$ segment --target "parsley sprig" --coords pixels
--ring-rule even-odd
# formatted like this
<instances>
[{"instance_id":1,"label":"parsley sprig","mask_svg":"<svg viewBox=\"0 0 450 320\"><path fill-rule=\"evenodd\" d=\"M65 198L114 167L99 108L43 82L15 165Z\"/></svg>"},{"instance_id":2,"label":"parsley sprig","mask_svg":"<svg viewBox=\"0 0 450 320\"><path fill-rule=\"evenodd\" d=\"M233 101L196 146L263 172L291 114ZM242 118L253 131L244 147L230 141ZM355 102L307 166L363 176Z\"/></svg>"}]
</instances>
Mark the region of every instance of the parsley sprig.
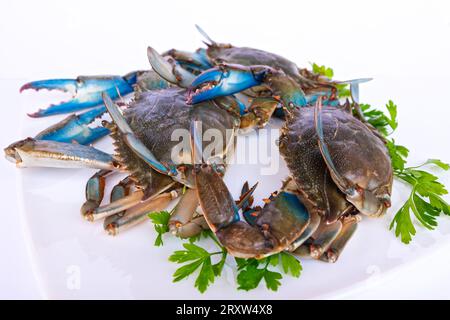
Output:
<instances>
[{"instance_id":1,"label":"parsley sprig","mask_svg":"<svg viewBox=\"0 0 450 320\"><path fill-rule=\"evenodd\" d=\"M148 214L148 216L153 223L154 225L155 230L158 234L156 239L155 240L154 245L157 246L162 246L163 244L162 235L168 232L169 232L169 227L168 225L171 213L167 211L161 211L159 212L153 212Z\"/></svg>"},{"instance_id":2,"label":"parsley sprig","mask_svg":"<svg viewBox=\"0 0 450 320\"><path fill-rule=\"evenodd\" d=\"M280 267L283 272L297 278L300 277L302 269L300 262L296 258L289 254L282 251L281 253L273 255L263 259L247 259L235 258L238 268L238 275L237 277L238 289L248 291L257 288L262 280L263 278L268 289L276 292L281 284L282 274L273 270L269 267Z\"/></svg>"},{"instance_id":3,"label":"parsley sprig","mask_svg":"<svg viewBox=\"0 0 450 320\"><path fill-rule=\"evenodd\" d=\"M408 244L416 233L416 230L411 218L411 212L419 222L427 229L432 230L436 228L438 224L436 218L442 213L450 216L450 205L441 196L448 193L444 185L438 181L438 177L426 171L419 169L429 165L435 165L445 170L449 170L449 165L437 159L430 159L423 164L416 167L398 168L394 168L394 172L397 178L411 185L411 193L404 205L399 209L390 225L390 229L395 228L395 234L401 238L402 242Z\"/></svg>"},{"instance_id":4,"label":"parsley sprig","mask_svg":"<svg viewBox=\"0 0 450 320\"><path fill-rule=\"evenodd\" d=\"M213 283L216 277L220 277L227 257L227 252L224 247L222 247L210 230L207 234L216 242L220 249L219 251L209 252L203 248L191 242L182 244L185 250L177 250L169 257L169 261L177 263L188 263L177 269L173 275L173 282L177 282L188 277L198 270L199 270L195 283L195 287L202 293ZM220 255L220 259L217 263L213 264L211 258L216 255Z\"/></svg>"},{"instance_id":5,"label":"parsley sprig","mask_svg":"<svg viewBox=\"0 0 450 320\"><path fill-rule=\"evenodd\" d=\"M188 242L183 244L183 250L177 250L169 257L169 261L183 265L176 270L173 275L173 282L177 282L196 274L195 286L201 293L205 292L210 285L213 284L216 278L221 276L228 254L226 248L221 245L211 230L203 230L201 233L188 239ZM300 277L302 269L300 262L293 256L287 253L282 252L263 259L245 259L235 258L238 272L236 280L238 285L238 289L248 291L257 288L262 280L264 279L267 288L276 292L281 284L282 274L273 269L277 268L285 274L289 274L296 278ZM160 212L154 212L148 215L155 225L155 230L159 233L154 246L162 246L162 235L169 230L168 223L171 214L165 210ZM208 238L213 241L218 249L210 252L196 244L197 243ZM213 263L213 260L219 258L217 262Z\"/></svg>"}]
</instances>

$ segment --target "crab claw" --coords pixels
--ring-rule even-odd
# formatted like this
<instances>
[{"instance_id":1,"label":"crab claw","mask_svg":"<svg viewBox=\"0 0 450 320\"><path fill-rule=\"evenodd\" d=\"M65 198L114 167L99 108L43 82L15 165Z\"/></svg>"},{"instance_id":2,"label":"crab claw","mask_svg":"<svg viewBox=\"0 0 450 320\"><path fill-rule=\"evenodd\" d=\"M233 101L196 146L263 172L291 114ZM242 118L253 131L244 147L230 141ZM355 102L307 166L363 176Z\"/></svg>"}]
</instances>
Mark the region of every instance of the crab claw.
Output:
<instances>
[{"instance_id":1,"label":"crab claw","mask_svg":"<svg viewBox=\"0 0 450 320\"><path fill-rule=\"evenodd\" d=\"M205 71L195 78L191 85L188 96L187 102L190 104L194 104L213 99L222 96L227 96L247 89L262 84L266 76L271 70L269 67L257 66L248 67L237 65L227 64L223 64L219 66Z\"/></svg>"},{"instance_id":2,"label":"crab claw","mask_svg":"<svg viewBox=\"0 0 450 320\"><path fill-rule=\"evenodd\" d=\"M101 93L106 92L114 99L133 92L133 86L136 82L140 71L136 71L123 76L81 76L75 79L53 79L36 81L25 84L20 88L20 92L30 89L39 90L43 89L52 90L57 90L72 93L72 99L58 104L52 105L45 109L41 109L34 113L28 115L32 117L42 117L78 111L84 109L93 107L103 103Z\"/></svg>"},{"instance_id":3,"label":"crab claw","mask_svg":"<svg viewBox=\"0 0 450 320\"><path fill-rule=\"evenodd\" d=\"M93 168L111 170L117 170L118 166L112 155L103 152L92 147L78 144L66 143L51 141L37 140L28 138L14 143L4 149L5 155L8 160L14 163L19 167L42 167L65 168Z\"/></svg>"},{"instance_id":4,"label":"crab claw","mask_svg":"<svg viewBox=\"0 0 450 320\"><path fill-rule=\"evenodd\" d=\"M165 57L161 55L154 49L152 47L148 47L147 50L148 59L154 71L164 79L169 82L177 85L181 87L188 87L194 79L194 75L182 67L174 58L169 56Z\"/></svg>"},{"instance_id":5,"label":"crab claw","mask_svg":"<svg viewBox=\"0 0 450 320\"><path fill-rule=\"evenodd\" d=\"M206 164L196 167L195 176L198 196L206 221L221 243L233 256L243 258L262 258L284 250L304 232L310 220L309 214L296 195L283 191L276 195L264 208L257 212L252 224L241 221L237 207L220 175L215 172L212 167Z\"/></svg>"},{"instance_id":6,"label":"crab claw","mask_svg":"<svg viewBox=\"0 0 450 320\"><path fill-rule=\"evenodd\" d=\"M102 127L98 127L92 128L87 126L97 118L101 117L107 110L104 106L100 106L78 115L73 114L54 125L39 133L35 138L37 140L51 140L53 141L70 143L74 141L79 144L87 145L109 134L109 129Z\"/></svg>"}]
</instances>

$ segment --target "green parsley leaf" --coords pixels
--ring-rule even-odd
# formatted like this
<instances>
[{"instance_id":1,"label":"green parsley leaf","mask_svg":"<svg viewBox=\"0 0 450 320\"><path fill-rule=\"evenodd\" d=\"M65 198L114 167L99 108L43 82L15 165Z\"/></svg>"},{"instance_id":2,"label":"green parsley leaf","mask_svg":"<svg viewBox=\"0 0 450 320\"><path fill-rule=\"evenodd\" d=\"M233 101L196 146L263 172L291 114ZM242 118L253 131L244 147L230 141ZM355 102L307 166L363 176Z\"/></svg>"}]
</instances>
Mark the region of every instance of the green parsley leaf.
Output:
<instances>
[{"instance_id":1,"label":"green parsley leaf","mask_svg":"<svg viewBox=\"0 0 450 320\"><path fill-rule=\"evenodd\" d=\"M237 277L238 289L248 291L256 288L259 284L264 276L266 269L260 269L256 266L253 264L249 264L246 268L239 272Z\"/></svg>"},{"instance_id":2,"label":"green parsley leaf","mask_svg":"<svg viewBox=\"0 0 450 320\"><path fill-rule=\"evenodd\" d=\"M199 259L189 264L183 266L176 270L172 277L174 277L173 282L176 282L188 277L189 275L193 273L203 264L203 260Z\"/></svg>"},{"instance_id":3,"label":"green parsley leaf","mask_svg":"<svg viewBox=\"0 0 450 320\"><path fill-rule=\"evenodd\" d=\"M425 164L433 164L437 166L446 171L450 169L450 164L445 163L438 159L428 159Z\"/></svg>"},{"instance_id":4,"label":"green parsley leaf","mask_svg":"<svg viewBox=\"0 0 450 320\"><path fill-rule=\"evenodd\" d=\"M450 205L440 196L448 193L444 185L438 181L438 177L426 171L417 169L426 165L435 165L440 168L445 170L449 170L450 166L437 159L430 159L421 166L404 168L399 168L394 166L394 172L397 177L406 182L412 186L411 194L406 202L396 214L390 226L390 230L395 227L395 233L397 237L400 236L402 242L408 244L416 233L416 230L411 219L411 213L426 229L433 230L437 225L437 217L442 213L450 215Z\"/></svg>"},{"instance_id":5,"label":"green parsley leaf","mask_svg":"<svg viewBox=\"0 0 450 320\"><path fill-rule=\"evenodd\" d=\"M386 115L380 110L375 109L373 108L368 104L360 104L359 107L362 113L362 114L368 123L369 123L379 131L383 136L387 136L388 135L388 131L387 129L388 123ZM354 110L354 114L356 115L356 110Z\"/></svg>"},{"instance_id":6,"label":"green parsley leaf","mask_svg":"<svg viewBox=\"0 0 450 320\"><path fill-rule=\"evenodd\" d=\"M216 276L220 276L224 266L227 255L226 251L224 251L209 253L207 250L192 243L185 243L183 246L185 250L177 250L169 257L169 261L177 263L183 263L193 261L193 262L184 265L176 270L173 276L173 282L177 282L188 277L198 270L199 270L195 283L195 287L203 294L209 286L214 282ZM212 255L222 254L219 262L213 265L211 259Z\"/></svg>"},{"instance_id":7,"label":"green parsley leaf","mask_svg":"<svg viewBox=\"0 0 450 320\"><path fill-rule=\"evenodd\" d=\"M212 266L213 267L214 275L218 277L221 276L222 271L225 264L226 259L227 255L227 253L225 250L222 254L222 257L220 261Z\"/></svg>"},{"instance_id":8,"label":"green parsley leaf","mask_svg":"<svg viewBox=\"0 0 450 320\"><path fill-rule=\"evenodd\" d=\"M170 213L167 211L161 211L159 212L153 212L148 214L148 216L154 224L155 231L159 234L158 235L156 239L154 244L155 246L159 246L163 245L162 235L170 230L168 225L170 217Z\"/></svg>"},{"instance_id":9,"label":"green parsley leaf","mask_svg":"<svg viewBox=\"0 0 450 320\"><path fill-rule=\"evenodd\" d=\"M333 69L325 67L324 65L320 66L318 64L314 63L312 64L313 72L327 77L331 79L334 75L334 73Z\"/></svg>"},{"instance_id":10,"label":"green parsley leaf","mask_svg":"<svg viewBox=\"0 0 450 320\"><path fill-rule=\"evenodd\" d=\"M281 262L284 273L288 274L289 273L293 276L297 278L300 276L302 269L300 262L293 256L285 252L281 252L283 253L280 253L281 257Z\"/></svg>"},{"instance_id":11,"label":"green parsley leaf","mask_svg":"<svg viewBox=\"0 0 450 320\"><path fill-rule=\"evenodd\" d=\"M282 279L282 275L281 274L277 272L274 272L267 270L264 273L264 279L266 283L266 287L270 290L275 291L277 291L279 286L281 285L281 282L278 280Z\"/></svg>"},{"instance_id":12,"label":"green parsley leaf","mask_svg":"<svg viewBox=\"0 0 450 320\"><path fill-rule=\"evenodd\" d=\"M379 131L382 135L386 137L391 134L396 130L398 126L397 115L397 105L390 100L386 105L386 109L388 110L389 117L382 111L374 108L367 104L360 104L359 107L365 119L369 123Z\"/></svg>"},{"instance_id":13,"label":"green parsley leaf","mask_svg":"<svg viewBox=\"0 0 450 320\"><path fill-rule=\"evenodd\" d=\"M212 231L210 230L202 230L201 232L196 235L193 236L189 238L188 239L190 243L194 243L199 241L203 238L207 238L213 236L214 236Z\"/></svg>"},{"instance_id":14,"label":"green parsley leaf","mask_svg":"<svg viewBox=\"0 0 450 320\"><path fill-rule=\"evenodd\" d=\"M276 292L281 283L282 276L280 273L270 269L272 267L278 267L286 274L290 274L294 277L299 277L302 269L300 262L290 254L283 252L261 259L245 259L235 258L239 272L237 277L238 289L248 291L257 287L264 278L267 288Z\"/></svg>"},{"instance_id":15,"label":"green parsley leaf","mask_svg":"<svg viewBox=\"0 0 450 320\"><path fill-rule=\"evenodd\" d=\"M269 257L268 258L270 265L275 267L278 266L280 258L278 254L274 254Z\"/></svg>"},{"instance_id":16,"label":"green parsley leaf","mask_svg":"<svg viewBox=\"0 0 450 320\"><path fill-rule=\"evenodd\" d=\"M211 260L210 256L209 256L205 258L203 262L202 267L197 278L195 282L195 285L201 293L205 292L209 285L213 283L214 281L215 275L212 264L211 265Z\"/></svg>"},{"instance_id":17,"label":"green parsley leaf","mask_svg":"<svg viewBox=\"0 0 450 320\"><path fill-rule=\"evenodd\" d=\"M389 113L389 116L391 117L386 117L386 119L389 125L394 132L398 126L397 117L397 105L396 105L391 101L393 100L389 100L388 104L386 104L386 107Z\"/></svg>"},{"instance_id":18,"label":"green parsley leaf","mask_svg":"<svg viewBox=\"0 0 450 320\"><path fill-rule=\"evenodd\" d=\"M395 233L396 237L400 236L403 243L408 244L412 239L412 238L416 233L414 226L411 219L410 214L409 202L406 202L399 210L396 214L390 225L390 229L393 229L395 225Z\"/></svg>"},{"instance_id":19,"label":"green parsley leaf","mask_svg":"<svg viewBox=\"0 0 450 320\"><path fill-rule=\"evenodd\" d=\"M344 98L351 97L351 92L348 84L337 84L335 85L337 89L337 94L339 98Z\"/></svg>"},{"instance_id":20,"label":"green parsley leaf","mask_svg":"<svg viewBox=\"0 0 450 320\"><path fill-rule=\"evenodd\" d=\"M394 140L393 139L391 140L387 140L386 146L387 146L391 159L391 161L394 171L403 171L404 168L406 163L406 158L408 157L409 151L406 147L400 145L396 145Z\"/></svg>"}]
</instances>

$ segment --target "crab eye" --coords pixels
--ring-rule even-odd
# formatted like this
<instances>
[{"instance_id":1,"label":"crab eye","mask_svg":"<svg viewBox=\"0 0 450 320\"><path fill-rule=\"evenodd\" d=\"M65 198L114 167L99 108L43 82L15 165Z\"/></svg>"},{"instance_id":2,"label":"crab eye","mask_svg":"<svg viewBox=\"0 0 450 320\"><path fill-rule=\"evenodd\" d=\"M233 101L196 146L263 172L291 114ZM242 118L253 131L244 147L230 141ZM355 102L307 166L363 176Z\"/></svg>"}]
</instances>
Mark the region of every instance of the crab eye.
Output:
<instances>
[{"instance_id":1,"label":"crab eye","mask_svg":"<svg viewBox=\"0 0 450 320\"><path fill-rule=\"evenodd\" d=\"M391 198L389 194L384 194L378 197L378 198L383 204L386 208L392 207L391 206Z\"/></svg>"}]
</instances>

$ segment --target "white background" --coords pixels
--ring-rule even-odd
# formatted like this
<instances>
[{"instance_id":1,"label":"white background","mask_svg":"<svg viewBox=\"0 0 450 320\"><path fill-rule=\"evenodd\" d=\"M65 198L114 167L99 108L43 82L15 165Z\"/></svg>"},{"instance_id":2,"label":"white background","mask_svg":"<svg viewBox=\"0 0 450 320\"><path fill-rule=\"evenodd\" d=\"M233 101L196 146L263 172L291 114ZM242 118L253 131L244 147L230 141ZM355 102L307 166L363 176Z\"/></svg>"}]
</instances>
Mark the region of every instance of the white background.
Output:
<instances>
[{"instance_id":1,"label":"white background","mask_svg":"<svg viewBox=\"0 0 450 320\"><path fill-rule=\"evenodd\" d=\"M192 51L201 45L201 39L193 25L199 23L217 42L229 42L235 45L255 47L280 54L304 66L311 62L333 66L337 80L359 77L374 77L373 81L362 88L362 99L380 107L390 98L399 105L399 127L396 140L411 148L411 161L415 164L431 157L438 157L450 162L449 139L450 105L449 101L450 47L450 5L448 1L233 1L212 2L208 1L14 1L2 0L0 4L0 60L1 124L0 146L4 147L22 136L33 119L25 118L24 113L33 111L39 106L32 98L25 101L17 92L23 82L44 78L65 77L92 74L123 74L135 69L147 69L146 46L151 45L160 52L173 47ZM39 283L38 269L29 254L32 250L27 221L20 212L21 192L18 186L19 175L10 163L0 160L1 180L0 189L2 213L2 231L0 235L0 298L46 298L45 285ZM339 293L336 297L371 298L450 298L449 246L445 245L422 251L421 256L379 281L350 292ZM378 243L376 238L367 244L367 250ZM419 228L418 233L427 233ZM443 178L449 182L448 174Z\"/></svg>"}]
</instances>

